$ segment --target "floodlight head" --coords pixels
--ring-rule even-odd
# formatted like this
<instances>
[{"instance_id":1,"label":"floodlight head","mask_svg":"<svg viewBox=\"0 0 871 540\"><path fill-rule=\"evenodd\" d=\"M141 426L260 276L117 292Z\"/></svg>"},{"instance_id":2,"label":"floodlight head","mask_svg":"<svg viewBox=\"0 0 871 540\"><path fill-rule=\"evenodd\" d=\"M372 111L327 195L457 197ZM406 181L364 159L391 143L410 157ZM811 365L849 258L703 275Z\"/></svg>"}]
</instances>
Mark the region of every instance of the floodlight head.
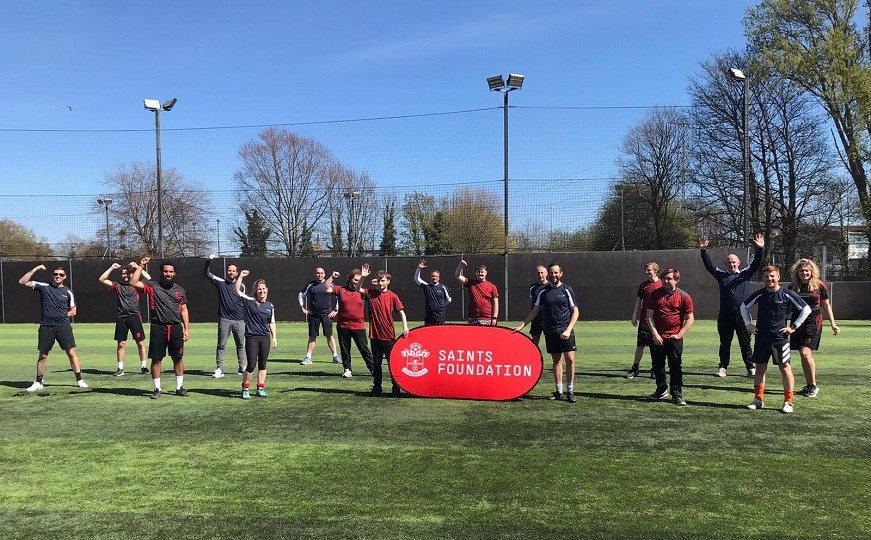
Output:
<instances>
[{"instance_id":1,"label":"floodlight head","mask_svg":"<svg viewBox=\"0 0 871 540\"><path fill-rule=\"evenodd\" d=\"M102 198L98 198L97 201L99 205L100 203L100 205L104 204L104 202Z\"/></svg>"},{"instance_id":2,"label":"floodlight head","mask_svg":"<svg viewBox=\"0 0 871 540\"><path fill-rule=\"evenodd\" d=\"M105 197L102 199L103 203L103 204L108 205L112 203L113 201L114 200L110 197Z\"/></svg>"},{"instance_id":3,"label":"floodlight head","mask_svg":"<svg viewBox=\"0 0 871 540\"><path fill-rule=\"evenodd\" d=\"M504 79L501 74L496 76L488 77L487 81L490 91L496 91L501 90L505 85Z\"/></svg>"},{"instance_id":4,"label":"floodlight head","mask_svg":"<svg viewBox=\"0 0 871 540\"><path fill-rule=\"evenodd\" d=\"M149 99L144 99L144 105L145 109L152 111L159 111L161 107L159 100Z\"/></svg>"},{"instance_id":5,"label":"floodlight head","mask_svg":"<svg viewBox=\"0 0 871 540\"><path fill-rule=\"evenodd\" d=\"M524 75L520 74L509 74L507 82L507 86L512 89L519 89L522 87L525 77Z\"/></svg>"},{"instance_id":6,"label":"floodlight head","mask_svg":"<svg viewBox=\"0 0 871 540\"><path fill-rule=\"evenodd\" d=\"M176 103L177 102L177 98L172 98L168 100L162 105L162 109L166 111L170 111Z\"/></svg>"},{"instance_id":7,"label":"floodlight head","mask_svg":"<svg viewBox=\"0 0 871 540\"><path fill-rule=\"evenodd\" d=\"M730 74L733 79L740 80L742 81L746 79L746 77L742 70L732 67L734 68L730 68Z\"/></svg>"}]
</instances>

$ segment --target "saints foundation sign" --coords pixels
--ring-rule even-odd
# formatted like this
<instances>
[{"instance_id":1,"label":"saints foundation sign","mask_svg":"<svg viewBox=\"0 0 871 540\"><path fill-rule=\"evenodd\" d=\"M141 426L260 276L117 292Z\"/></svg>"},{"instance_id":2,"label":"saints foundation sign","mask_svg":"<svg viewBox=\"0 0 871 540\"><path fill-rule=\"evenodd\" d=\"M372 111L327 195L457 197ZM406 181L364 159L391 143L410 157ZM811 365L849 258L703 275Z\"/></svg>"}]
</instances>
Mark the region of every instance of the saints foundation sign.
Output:
<instances>
[{"instance_id":1,"label":"saints foundation sign","mask_svg":"<svg viewBox=\"0 0 871 540\"><path fill-rule=\"evenodd\" d=\"M538 348L526 334L512 332L509 328L449 324L418 327L411 330L407 337L400 337L392 349L389 365L394 379L409 393L423 397L493 400L511 400L526 394L537 384L542 372L542 357Z\"/></svg>"}]
</instances>

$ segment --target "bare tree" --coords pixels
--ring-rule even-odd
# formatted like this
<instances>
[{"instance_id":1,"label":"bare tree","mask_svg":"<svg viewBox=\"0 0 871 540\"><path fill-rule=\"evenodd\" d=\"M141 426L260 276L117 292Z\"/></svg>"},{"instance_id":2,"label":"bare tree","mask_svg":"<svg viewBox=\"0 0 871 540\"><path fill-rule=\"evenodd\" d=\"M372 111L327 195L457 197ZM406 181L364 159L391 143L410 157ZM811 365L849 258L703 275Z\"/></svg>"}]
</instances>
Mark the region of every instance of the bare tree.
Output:
<instances>
[{"instance_id":1,"label":"bare tree","mask_svg":"<svg viewBox=\"0 0 871 540\"><path fill-rule=\"evenodd\" d=\"M378 217L380 211L375 186L368 173L358 173L336 162L331 167L328 175L329 179L328 196L330 231L334 234L338 231L343 235L341 244L347 247L347 253L361 254L366 251L366 246L374 246L375 233L379 223Z\"/></svg>"},{"instance_id":2,"label":"bare tree","mask_svg":"<svg viewBox=\"0 0 871 540\"><path fill-rule=\"evenodd\" d=\"M245 143L238 153L243 167L235 173L241 205L247 208L258 208L275 228L275 232L288 256L300 256L303 238L311 235L311 230L330 209L329 187L332 183L331 173L335 173L335 159L326 147L316 140L305 138L281 128L272 127L261 132L256 140Z\"/></svg>"},{"instance_id":3,"label":"bare tree","mask_svg":"<svg viewBox=\"0 0 871 540\"><path fill-rule=\"evenodd\" d=\"M652 243L646 249L664 249L669 242L666 237L670 222L675 218L686 177L688 119L674 108L655 108L644 119L630 131L623 142L622 155L618 160L623 188L634 192L635 200L644 206L643 212L649 217L648 227L652 230Z\"/></svg>"},{"instance_id":4,"label":"bare tree","mask_svg":"<svg viewBox=\"0 0 871 540\"><path fill-rule=\"evenodd\" d=\"M135 162L129 165L119 165L115 171L107 176L104 182L114 199L109 209L112 230L125 232L124 242L127 248L136 253L154 254L158 252L158 235L156 170L154 166ZM212 208L208 193L185 179L174 169L162 170L164 241L164 253L167 257L200 255L205 252L209 234L207 220ZM95 213L103 211L102 207L94 206Z\"/></svg>"}]
</instances>

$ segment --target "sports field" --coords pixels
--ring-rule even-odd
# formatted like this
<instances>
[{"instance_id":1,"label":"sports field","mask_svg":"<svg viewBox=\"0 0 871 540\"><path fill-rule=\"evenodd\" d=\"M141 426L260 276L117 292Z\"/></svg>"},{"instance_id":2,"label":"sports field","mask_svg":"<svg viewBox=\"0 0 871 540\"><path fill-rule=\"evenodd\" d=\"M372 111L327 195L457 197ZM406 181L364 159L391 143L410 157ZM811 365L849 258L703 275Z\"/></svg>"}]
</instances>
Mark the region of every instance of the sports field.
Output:
<instances>
[{"instance_id":1,"label":"sports field","mask_svg":"<svg viewBox=\"0 0 871 540\"><path fill-rule=\"evenodd\" d=\"M354 358L355 377L342 381L323 341L319 341L313 366L298 365L305 346L305 325L280 322L267 383L268 399L239 400L239 378L212 379L216 324L195 324L186 351L188 398L170 395L175 386L168 359L164 363L163 398L150 401L151 377L139 374L135 348L128 352L126 376L116 378L112 324L74 325L87 389L75 389L65 354L55 349L49 358L44 396L19 394L34 380L37 325L0 325L0 538L561 538L869 538L871 517L871 321L841 321L842 336L833 337L827 327L817 359L820 397L796 397L794 415L779 413L782 398L779 373L770 371L765 410L749 411L753 385L738 362L728 378L717 378L717 340L714 322L698 321L687 336L684 357L686 407L643 400L654 388L650 378L623 379L634 349L634 329L628 322L580 322L576 328L579 345L576 404L546 400L553 389L548 359L540 384L525 398L507 403L368 396L371 379L358 356ZM804 384L796 358L797 388Z\"/></svg>"}]
</instances>

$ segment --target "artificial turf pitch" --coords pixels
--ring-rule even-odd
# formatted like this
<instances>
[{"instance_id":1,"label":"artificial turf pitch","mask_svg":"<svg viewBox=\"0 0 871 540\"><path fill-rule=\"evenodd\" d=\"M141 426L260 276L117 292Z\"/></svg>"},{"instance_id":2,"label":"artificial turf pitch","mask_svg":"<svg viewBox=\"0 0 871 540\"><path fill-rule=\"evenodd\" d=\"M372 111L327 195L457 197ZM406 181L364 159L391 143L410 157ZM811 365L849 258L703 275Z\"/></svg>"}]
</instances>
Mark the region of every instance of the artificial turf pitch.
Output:
<instances>
[{"instance_id":1,"label":"artificial turf pitch","mask_svg":"<svg viewBox=\"0 0 871 540\"><path fill-rule=\"evenodd\" d=\"M151 376L139 374L135 348L129 347L124 377L111 377L116 367L111 324L76 324L74 328L87 389L77 389L64 352L56 349L49 356L44 395L20 395L35 377L36 325L0 325L0 538L867 538L871 527L871 413L871 322L841 322L842 336L833 337L827 328L817 355L819 398L795 398L795 414L784 416L778 370L770 370L764 410L749 411L753 390L733 347L733 370L726 379L717 378L717 338L714 322L699 320L686 337L684 356L686 408L643 399L654 387L650 378L624 379L634 348L634 328L627 322L580 322L576 329L578 342L576 404L546 400L553 390L548 356L540 384L528 395L511 403L368 396L371 378L355 354L353 379L343 380L321 339L312 366L299 366L306 340L304 324L279 323L279 347L270 356L267 399L240 400L238 375L213 380L216 324L194 324L185 354L187 398L176 397L169 358L164 363L163 398L150 401ZM796 387L805 381L796 357ZM227 354L227 367L236 365L232 352Z\"/></svg>"}]
</instances>

